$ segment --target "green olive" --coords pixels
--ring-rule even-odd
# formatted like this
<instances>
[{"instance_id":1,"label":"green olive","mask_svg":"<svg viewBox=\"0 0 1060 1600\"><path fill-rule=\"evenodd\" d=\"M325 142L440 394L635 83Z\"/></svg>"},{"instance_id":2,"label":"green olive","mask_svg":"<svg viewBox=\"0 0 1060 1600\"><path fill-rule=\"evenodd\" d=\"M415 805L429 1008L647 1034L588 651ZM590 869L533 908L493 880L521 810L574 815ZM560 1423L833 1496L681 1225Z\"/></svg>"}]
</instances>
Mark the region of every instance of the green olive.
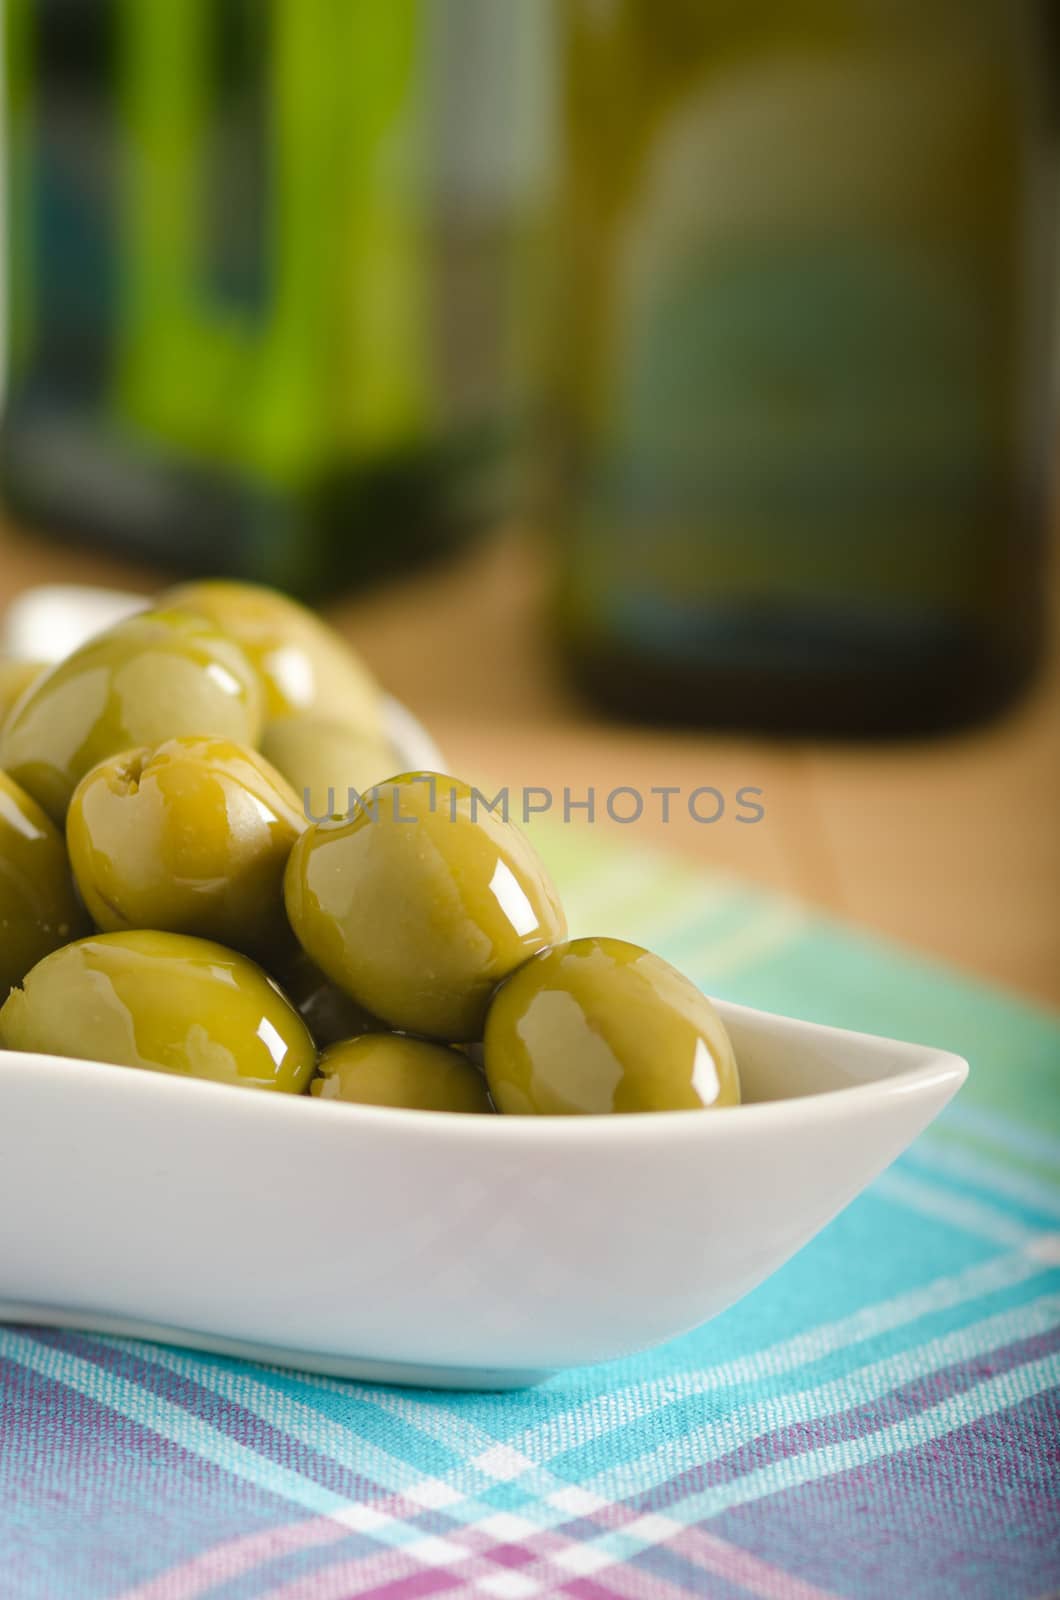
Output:
<instances>
[{"instance_id":1,"label":"green olive","mask_svg":"<svg viewBox=\"0 0 1060 1600\"><path fill-rule=\"evenodd\" d=\"M262 739L262 751L297 793L308 821L351 811L359 795L391 774L396 764L391 744L380 734L366 734L346 724L308 715L282 717L267 724Z\"/></svg>"},{"instance_id":2,"label":"green olive","mask_svg":"<svg viewBox=\"0 0 1060 1600\"><path fill-rule=\"evenodd\" d=\"M37 803L4 773L0 771L0 1003L42 956L89 931L88 920L76 897L63 836Z\"/></svg>"},{"instance_id":3,"label":"green olive","mask_svg":"<svg viewBox=\"0 0 1060 1600\"><path fill-rule=\"evenodd\" d=\"M566 924L558 898L541 862L517 827L487 809L479 792L454 779L433 774L405 774L369 790L353 818L321 822L307 829L293 848L286 873L286 903L291 926L305 950L329 978L391 1027L452 1041L479 1039L493 988L538 949L565 936Z\"/></svg>"},{"instance_id":4,"label":"green olive","mask_svg":"<svg viewBox=\"0 0 1060 1600\"><path fill-rule=\"evenodd\" d=\"M28 687L47 670L46 664L34 661L29 661L5 659L0 661L0 727Z\"/></svg>"},{"instance_id":5,"label":"green olive","mask_svg":"<svg viewBox=\"0 0 1060 1600\"><path fill-rule=\"evenodd\" d=\"M538 954L501 986L490 1007L485 1030L485 1070L493 1100L502 1113L558 1115L696 1109L739 1104L739 1077L729 1037L713 1005L686 977L656 955L625 941L593 937L574 940Z\"/></svg>"},{"instance_id":6,"label":"green olive","mask_svg":"<svg viewBox=\"0 0 1060 1600\"><path fill-rule=\"evenodd\" d=\"M256 752L226 739L187 736L162 743L157 749L128 751L93 768L75 789L67 817L67 840L77 885L96 926L105 931L145 928L196 935L254 954L265 954L290 938L283 905L283 874L292 845L306 824L296 798L283 778Z\"/></svg>"},{"instance_id":7,"label":"green olive","mask_svg":"<svg viewBox=\"0 0 1060 1600\"><path fill-rule=\"evenodd\" d=\"M175 610L138 613L90 640L39 679L18 702L0 734L0 764L60 823L77 782L97 763L125 751L186 734L215 735L255 746L261 730L262 692L257 676L238 645L201 617Z\"/></svg>"},{"instance_id":8,"label":"green olive","mask_svg":"<svg viewBox=\"0 0 1060 1600\"><path fill-rule=\"evenodd\" d=\"M386 1026L360 1006L327 978L298 945L294 950L272 965L272 974L309 1029L318 1048L322 1049L339 1041L372 1032L384 1031Z\"/></svg>"},{"instance_id":9,"label":"green olive","mask_svg":"<svg viewBox=\"0 0 1060 1600\"><path fill-rule=\"evenodd\" d=\"M477 1113L493 1112L484 1078L459 1052L438 1044L394 1034L371 1034L332 1045L320 1058L319 1075L311 1084L311 1093L322 1098L427 1111Z\"/></svg>"},{"instance_id":10,"label":"green olive","mask_svg":"<svg viewBox=\"0 0 1060 1600\"><path fill-rule=\"evenodd\" d=\"M240 1086L295 1093L305 1091L314 1071L315 1049L306 1027L275 984L252 962L216 943L152 930L95 935L59 949L38 963L0 1009L0 1048L110 1062Z\"/></svg>"},{"instance_id":11,"label":"green olive","mask_svg":"<svg viewBox=\"0 0 1060 1600\"><path fill-rule=\"evenodd\" d=\"M267 720L297 713L310 713L349 724L372 736L381 733L381 694L371 674L345 640L316 615L287 596L266 587L226 580L209 580L184 584L164 595L162 602L201 613L239 643L261 676L265 691Z\"/></svg>"}]
</instances>

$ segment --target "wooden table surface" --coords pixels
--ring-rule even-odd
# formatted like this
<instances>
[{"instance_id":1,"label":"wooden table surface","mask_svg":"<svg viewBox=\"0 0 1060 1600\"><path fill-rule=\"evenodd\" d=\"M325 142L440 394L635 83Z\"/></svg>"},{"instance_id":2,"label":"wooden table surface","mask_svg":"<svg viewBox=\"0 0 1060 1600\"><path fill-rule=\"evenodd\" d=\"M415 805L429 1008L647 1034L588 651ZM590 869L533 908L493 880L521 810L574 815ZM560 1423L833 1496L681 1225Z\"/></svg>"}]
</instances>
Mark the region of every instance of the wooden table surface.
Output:
<instances>
[{"instance_id":1,"label":"wooden table surface","mask_svg":"<svg viewBox=\"0 0 1060 1600\"><path fill-rule=\"evenodd\" d=\"M851 747L650 731L605 723L572 699L547 639L547 562L534 539L512 531L479 546L447 565L343 601L329 613L356 643L386 684L430 725L457 775L581 796L591 785L601 797L617 786L714 786L731 795L743 784L763 789L766 818L750 828L726 817L714 825L697 825L684 813L665 826L657 815L622 829L603 818L592 825L635 848L639 840L744 874L1060 1008L1060 654L1055 641L1035 690L1005 720L974 734L911 746ZM158 573L33 537L0 523L0 607L27 586L42 582L94 582L139 589L157 586Z\"/></svg>"}]
</instances>

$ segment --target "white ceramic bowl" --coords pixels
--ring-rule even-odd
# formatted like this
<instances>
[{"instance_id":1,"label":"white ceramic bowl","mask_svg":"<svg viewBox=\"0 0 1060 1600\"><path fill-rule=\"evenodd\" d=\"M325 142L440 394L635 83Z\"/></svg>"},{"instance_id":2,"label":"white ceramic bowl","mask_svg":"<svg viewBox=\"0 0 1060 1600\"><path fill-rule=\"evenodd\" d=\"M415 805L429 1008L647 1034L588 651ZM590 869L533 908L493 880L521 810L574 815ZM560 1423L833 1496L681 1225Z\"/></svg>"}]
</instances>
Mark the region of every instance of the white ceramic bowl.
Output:
<instances>
[{"instance_id":1,"label":"white ceramic bowl","mask_svg":"<svg viewBox=\"0 0 1060 1600\"><path fill-rule=\"evenodd\" d=\"M33 587L17 596L0 618L0 656L51 663L58 662L99 632L150 606L150 596L89 586L56 584ZM408 709L391 697L385 697L385 721L401 769L443 771L443 760L433 739Z\"/></svg>"},{"instance_id":2,"label":"white ceramic bowl","mask_svg":"<svg viewBox=\"0 0 1060 1600\"><path fill-rule=\"evenodd\" d=\"M967 1075L964 1061L943 1052L722 1005L751 1104L719 1111L557 1119L489 1118L401 1111L258 1093L108 1065L0 1052L0 1317L126 1332L374 1381L497 1387L529 1383L558 1368L617 1357L688 1330L735 1302L789 1258L901 1152L949 1100Z\"/></svg>"},{"instance_id":3,"label":"white ceramic bowl","mask_svg":"<svg viewBox=\"0 0 1060 1600\"><path fill-rule=\"evenodd\" d=\"M607 1360L677 1335L725 1309L786 1261L907 1146L956 1092L968 1072L960 1058L939 1051L721 1005L736 1048L747 1104L727 1111L562 1119L486 1118L398 1111L252 1092L108 1065L0 1051L0 1318L127 1332L373 1381L500 1387L526 1384L564 1366ZM70 590L32 590L8 613L0 640L10 653L53 660L142 601ZM389 702L390 733L406 767L445 770L433 741L403 706Z\"/></svg>"},{"instance_id":4,"label":"white ceramic bowl","mask_svg":"<svg viewBox=\"0 0 1060 1600\"><path fill-rule=\"evenodd\" d=\"M0 626L0 654L48 663L60 660L96 634L150 605L149 596L88 585L46 584L23 591L6 608Z\"/></svg>"}]
</instances>

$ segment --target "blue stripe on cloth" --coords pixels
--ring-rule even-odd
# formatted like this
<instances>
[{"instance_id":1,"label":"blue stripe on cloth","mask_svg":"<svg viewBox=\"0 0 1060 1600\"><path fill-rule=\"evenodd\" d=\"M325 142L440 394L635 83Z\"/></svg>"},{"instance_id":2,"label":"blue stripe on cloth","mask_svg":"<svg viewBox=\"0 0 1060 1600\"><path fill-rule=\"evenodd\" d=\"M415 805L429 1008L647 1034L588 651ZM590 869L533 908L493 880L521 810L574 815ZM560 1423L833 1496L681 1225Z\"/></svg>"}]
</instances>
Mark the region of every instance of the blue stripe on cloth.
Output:
<instances>
[{"instance_id":1,"label":"blue stripe on cloth","mask_svg":"<svg viewBox=\"0 0 1060 1600\"><path fill-rule=\"evenodd\" d=\"M247 1483L312 1512L324 1514L343 1509L349 1501L295 1471L271 1460L226 1434L221 1428L195 1417L171 1401L163 1400L129 1379L104 1371L80 1357L41 1342L26 1333L0 1327L0 1354L33 1372L56 1381L78 1396L85 1397L194 1454L198 1459L244 1479Z\"/></svg>"},{"instance_id":2,"label":"blue stripe on cloth","mask_svg":"<svg viewBox=\"0 0 1060 1600\"><path fill-rule=\"evenodd\" d=\"M12 1600L107 1600L123 1584L138 1581L200 1549L242 1534L264 1529L291 1515L287 1502L203 1459L184 1444L162 1437L149 1423L127 1419L11 1357L13 1352L0 1346L0 1593Z\"/></svg>"},{"instance_id":3,"label":"blue stripe on cloth","mask_svg":"<svg viewBox=\"0 0 1060 1600\"><path fill-rule=\"evenodd\" d=\"M1038 1596L1060 1583L1056 1546L1043 1535L1045 1510L1055 1515L1056 1326L1060 1296L1060 1214L1051 1176L1060 1146L1060 1022L1036 1009L867 939L720 874L690 874L683 863L620 856L594 846L579 865L570 900L572 924L651 941L708 987L755 1005L955 1048L974 1063L969 1087L932 1133L779 1273L724 1316L659 1350L599 1369L564 1372L536 1390L514 1395L433 1394L349 1384L124 1340L0 1329L0 1594L12 1600L115 1600L124 1587L175 1567L172 1593L185 1595L191 1558L213 1550L209 1600L258 1600L275 1585L329 1583L340 1597L392 1580L394 1600L442 1590L473 1569L495 1600L522 1600L518 1577L589 1600L750 1593L807 1600L799 1580L834 1594L956 1600ZM280 1529L279 1543L258 1546L245 1572L223 1567L230 1544ZM328 1521L369 1507L383 1520L369 1529Z\"/></svg>"},{"instance_id":4,"label":"blue stripe on cloth","mask_svg":"<svg viewBox=\"0 0 1060 1600\"><path fill-rule=\"evenodd\" d=\"M1060 1118L1060 1022L1048 1013L882 943L823 922L789 948L727 976L715 991L724 998L837 1026L935 1044L967 1057L974 1069L958 1105L989 1108L1040 1133L1054 1131ZM710 968L690 974L710 989Z\"/></svg>"},{"instance_id":5,"label":"blue stripe on cloth","mask_svg":"<svg viewBox=\"0 0 1060 1600\"><path fill-rule=\"evenodd\" d=\"M1030 1398L1047 1395L1060 1384L1060 1358L1051 1354L996 1378L988 1378L973 1388L879 1430L839 1444L774 1461L752 1473L694 1495L682 1505L683 1515L698 1520L713 1517L722 1511L821 1480L891 1455L928 1445L982 1418L992 1417Z\"/></svg>"},{"instance_id":6,"label":"blue stripe on cloth","mask_svg":"<svg viewBox=\"0 0 1060 1600\"><path fill-rule=\"evenodd\" d=\"M1029 1161L1040 1163L1055 1175L1060 1174L1060 1139L1037 1127L1031 1127L1015 1121L995 1106L988 1112L974 1105L963 1094L960 1099L950 1105L944 1115L945 1123L956 1130L970 1133L990 1146L1022 1156Z\"/></svg>"},{"instance_id":7,"label":"blue stripe on cloth","mask_svg":"<svg viewBox=\"0 0 1060 1600\"><path fill-rule=\"evenodd\" d=\"M1060 1226L1060 1189L1014 1172L1010 1167L997 1165L960 1146L952 1146L938 1139L923 1138L897 1162L897 1170L908 1171L965 1196L985 1200L994 1209L1012 1216L1031 1228L1043 1231Z\"/></svg>"},{"instance_id":8,"label":"blue stripe on cloth","mask_svg":"<svg viewBox=\"0 0 1060 1600\"><path fill-rule=\"evenodd\" d=\"M794 1391L778 1391L765 1382L742 1401L711 1417L698 1402L675 1408L661 1441L658 1412L648 1429L629 1429L619 1445L612 1436L613 1458L594 1476L587 1474L581 1480L597 1492L617 1499L632 1495L653 1484L738 1451L740 1447L818 1420L840 1418L853 1408L864 1408L913 1383L926 1388L932 1379L946 1380L956 1393L970 1385L984 1355L1060 1331L1060 1292L1031 1303L1011 1308L974 1325Z\"/></svg>"},{"instance_id":9,"label":"blue stripe on cloth","mask_svg":"<svg viewBox=\"0 0 1060 1600\"><path fill-rule=\"evenodd\" d=\"M892 1600L899 1594L918 1600L999 1600L1003 1597L1044 1597L1057 1584L1056 1531L1060 1524L1060 1474L1057 1469L1056 1442L1060 1434L1060 1402L1056 1390L1020 1400L1014 1387L1012 1406L964 1424L932 1451L907 1450L830 1478L826 1493L812 1484L720 1514L711 1525L724 1537L751 1546L774 1563L861 1600Z\"/></svg>"}]
</instances>

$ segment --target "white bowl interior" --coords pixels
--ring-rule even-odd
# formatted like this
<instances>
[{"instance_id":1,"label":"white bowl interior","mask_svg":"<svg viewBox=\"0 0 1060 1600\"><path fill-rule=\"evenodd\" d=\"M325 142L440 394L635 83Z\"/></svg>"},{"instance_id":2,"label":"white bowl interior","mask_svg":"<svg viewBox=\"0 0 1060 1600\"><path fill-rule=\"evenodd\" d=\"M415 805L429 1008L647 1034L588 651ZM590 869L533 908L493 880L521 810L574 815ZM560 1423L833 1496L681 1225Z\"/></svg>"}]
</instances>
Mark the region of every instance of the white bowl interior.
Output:
<instances>
[{"instance_id":1,"label":"white bowl interior","mask_svg":"<svg viewBox=\"0 0 1060 1600\"><path fill-rule=\"evenodd\" d=\"M739 1064L743 1103L749 1105L820 1095L883 1082L922 1064L928 1052L922 1048L868 1035L858 1035L789 1018L770 1019L768 1014L733 1005L720 1004ZM858 1041L857 1049L850 1048L853 1039Z\"/></svg>"}]
</instances>

